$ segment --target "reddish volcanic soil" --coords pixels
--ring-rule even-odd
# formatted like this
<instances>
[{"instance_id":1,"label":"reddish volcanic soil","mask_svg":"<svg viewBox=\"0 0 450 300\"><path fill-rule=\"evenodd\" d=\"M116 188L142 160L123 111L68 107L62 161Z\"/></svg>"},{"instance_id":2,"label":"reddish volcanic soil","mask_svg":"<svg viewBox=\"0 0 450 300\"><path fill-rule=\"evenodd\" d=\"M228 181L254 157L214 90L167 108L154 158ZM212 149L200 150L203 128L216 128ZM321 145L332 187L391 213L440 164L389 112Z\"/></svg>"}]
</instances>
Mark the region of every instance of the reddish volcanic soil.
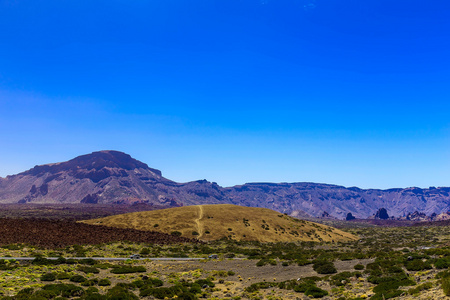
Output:
<instances>
[{"instance_id":1,"label":"reddish volcanic soil","mask_svg":"<svg viewBox=\"0 0 450 300\"><path fill-rule=\"evenodd\" d=\"M2 218L0 221L0 245L4 245L16 243L23 243L46 248L62 248L76 244L92 244L92 245L117 241L125 241L164 244L190 242L198 242L198 241L156 232L150 232L131 229L121 229L77 223L73 221L33 219L14 219Z\"/></svg>"}]
</instances>

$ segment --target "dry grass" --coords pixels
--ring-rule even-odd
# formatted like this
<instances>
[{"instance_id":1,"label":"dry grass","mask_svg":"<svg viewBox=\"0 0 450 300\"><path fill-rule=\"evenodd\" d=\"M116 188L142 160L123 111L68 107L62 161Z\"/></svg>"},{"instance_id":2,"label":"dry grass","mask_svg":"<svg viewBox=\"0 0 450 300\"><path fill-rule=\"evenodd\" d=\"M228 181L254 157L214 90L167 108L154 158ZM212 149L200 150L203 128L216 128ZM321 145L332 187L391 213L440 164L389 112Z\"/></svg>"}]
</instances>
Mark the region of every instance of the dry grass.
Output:
<instances>
[{"instance_id":1,"label":"dry grass","mask_svg":"<svg viewBox=\"0 0 450 300\"><path fill-rule=\"evenodd\" d=\"M200 205L166 209L161 210L131 213L90 220L81 221L88 224L101 225L122 228L132 228L142 230L158 231L166 233L171 233L175 231L181 232L183 237L196 238L206 241L228 238L236 240L243 240L265 242L310 241L346 241L358 239L353 235L328 226L307 221L296 219L269 209L244 207L226 204L218 205Z\"/></svg>"}]
</instances>

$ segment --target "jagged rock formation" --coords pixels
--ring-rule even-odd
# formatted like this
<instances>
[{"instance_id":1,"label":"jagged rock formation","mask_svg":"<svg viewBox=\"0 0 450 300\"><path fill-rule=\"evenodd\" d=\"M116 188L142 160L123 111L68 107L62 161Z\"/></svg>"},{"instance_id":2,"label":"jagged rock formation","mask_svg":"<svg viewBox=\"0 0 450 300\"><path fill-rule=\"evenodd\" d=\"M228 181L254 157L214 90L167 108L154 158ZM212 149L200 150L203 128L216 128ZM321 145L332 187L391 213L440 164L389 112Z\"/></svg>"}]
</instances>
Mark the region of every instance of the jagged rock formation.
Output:
<instances>
[{"instance_id":1,"label":"jagged rock formation","mask_svg":"<svg viewBox=\"0 0 450 300\"><path fill-rule=\"evenodd\" d=\"M417 211L413 212L415 213L410 213L406 216L406 220L419 221L427 221L428 219L425 213L421 213ZM436 215L435 213L434 215Z\"/></svg>"},{"instance_id":2,"label":"jagged rock formation","mask_svg":"<svg viewBox=\"0 0 450 300\"><path fill-rule=\"evenodd\" d=\"M356 219L352 214L352 213L349 212L346 217L347 222L348 221Z\"/></svg>"},{"instance_id":3,"label":"jagged rock formation","mask_svg":"<svg viewBox=\"0 0 450 300\"><path fill-rule=\"evenodd\" d=\"M440 214L435 214L434 212L434 217L432 213L431 218L431 220L434 221L445 221L450 220L450 211L446 211L448 212L444 212Z\"/></svg>"},{"instance_id":4,"label":"jagged rock formation","mask_svg":"<svg viewBox=\"0 0 450 300\"><path fill-rule=\"evenodd\" d=\"M384 190L370 189L366 190L355 187L348 188L341 186L316 183L253 183L223 188L213 182L202 180L184 183L178 183L163 177L161 171L154 169L124 153L116 151L99 151L87 155L83 155L66 162L37 166L27 171L0 179L0 203L97 203L101 204L118 203L126 204L141 203L169 206L180 206L200 204L232 204L255 207L264 207L298 217L311 216L320 217L325 210L329 216L343 220L349 212L356 218L368 218L382 206L395 216L406 217L409 212L419 211L428 215L435 213L436 217L443 212L450 211L450 187L445 187L424 189L418 188L392 189Z\"/></svg>"},{"instance_id":5,"label":"jagged rock formation","mask_svg":"<svg viewBox=\"0 0 450 300\"><path fill-rule=\"evenodd\" d=\"M384 208L380 208L376 213L374 217L376 219L386 220L389 219L389 216L386 209Z\"/></svg>"}]
</instances>

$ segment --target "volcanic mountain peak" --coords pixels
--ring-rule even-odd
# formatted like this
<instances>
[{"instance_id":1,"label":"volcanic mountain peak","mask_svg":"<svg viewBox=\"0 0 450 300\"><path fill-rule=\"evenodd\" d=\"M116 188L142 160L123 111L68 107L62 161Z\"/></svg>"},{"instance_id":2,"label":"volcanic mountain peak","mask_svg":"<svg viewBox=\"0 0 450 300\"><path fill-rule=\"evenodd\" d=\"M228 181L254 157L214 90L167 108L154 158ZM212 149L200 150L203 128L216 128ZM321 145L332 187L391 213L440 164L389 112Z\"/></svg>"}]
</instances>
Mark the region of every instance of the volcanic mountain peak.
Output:
<instances>
[{"instance_id":1,"label":"volcanic mountain peak","mask_svg":"<svg viewBox=\"0 0 450 300\"><path fill-rule=\"evenodd\" d=\"M67 171L73 173L77 173L81 170L90 171L94 170L98 171L104 168L114 168L128 170L132 170L140 168L150 170L158 176L162 176L161 171L149 168L147 164L141 162L122 152L110 150L106 150L102 151L94 152L93 153L79 156L66 162L56 163L37 166L27 171L20 174L21 175L31 175L38 176L46 173L55 174L63 171Z\"/></svg>"}]
</instances>

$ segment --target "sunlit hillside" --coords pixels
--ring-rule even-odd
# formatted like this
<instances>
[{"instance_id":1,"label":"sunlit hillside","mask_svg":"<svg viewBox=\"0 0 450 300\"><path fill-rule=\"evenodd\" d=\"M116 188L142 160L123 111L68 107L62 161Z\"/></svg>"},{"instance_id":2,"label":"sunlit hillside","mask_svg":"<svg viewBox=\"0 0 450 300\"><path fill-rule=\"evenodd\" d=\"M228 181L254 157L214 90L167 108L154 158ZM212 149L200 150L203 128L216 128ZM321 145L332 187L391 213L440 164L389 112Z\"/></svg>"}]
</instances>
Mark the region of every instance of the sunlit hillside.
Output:
<instances>
[{"instance_id":1,"label":"sunlit hillside","mask_svg":"<svg viewBox=\"0 0 450 300\"><path fill-rule=\"evenodd\" d=\"M233 205L221 204L219 205L200 205L174 208L152 211L130 213L83 221L88 224L101 225L122 228L131 228L150 231L158 231L173 234L180 234L184 237L195 238L206 241L228 238L236 240L248 240L266 242L311 241L324 241L329 242L346 241L358 238L353 235L328 226L307 221L296 219L269 209L261 208L244 207Z\"/></svg>"}]
</instances>

